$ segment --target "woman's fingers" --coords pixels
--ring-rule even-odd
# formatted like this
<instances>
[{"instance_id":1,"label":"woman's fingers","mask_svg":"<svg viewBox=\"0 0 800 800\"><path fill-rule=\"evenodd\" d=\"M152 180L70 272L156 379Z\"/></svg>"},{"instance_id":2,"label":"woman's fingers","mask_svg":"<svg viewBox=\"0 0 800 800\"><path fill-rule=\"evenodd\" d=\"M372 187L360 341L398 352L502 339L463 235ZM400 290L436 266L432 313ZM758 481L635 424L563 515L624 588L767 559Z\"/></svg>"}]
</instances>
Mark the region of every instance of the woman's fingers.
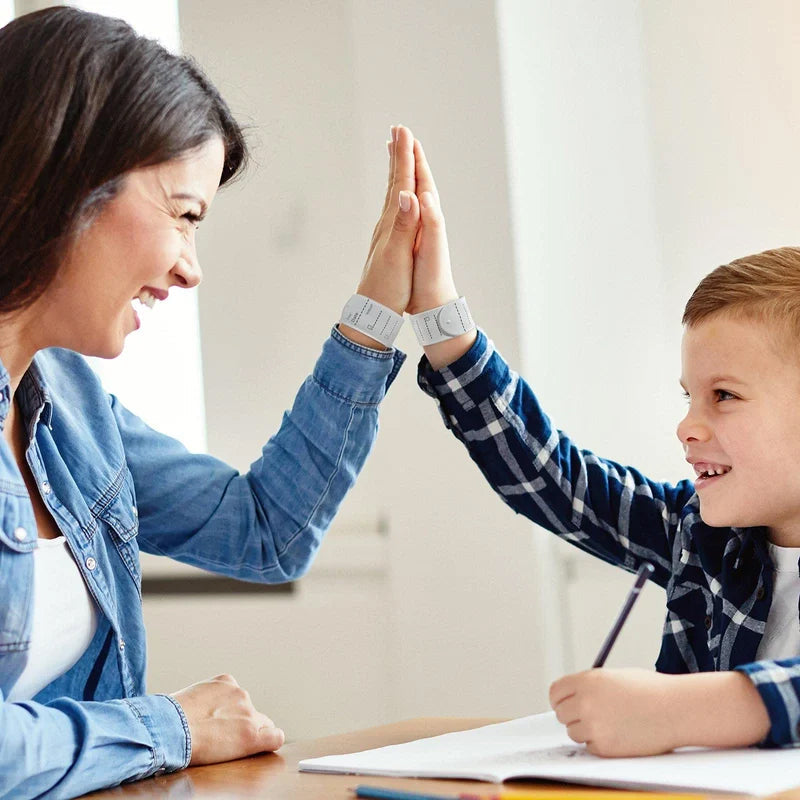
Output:
<instances>
[{"instance_id":1,"label":"woman's fingers","mask_svg":"<svg viewBox=\"0 0 800 800\"><path fill-rule=\"evenodd\" d=\"M420 205L419 200L413 191L403 190L398 194L398 204L394 216L393 224L385 245L385 252L390 257L396 257L397 265L400 266L408 262L414 240L417 234L420 216Z\"/></svg>"},{"instance_id":2,"label":"woman's fingers","mask_svg":"<svg viewBox=\"0 0 800 800\"><path fill-rule=\"evenodd\" d=\"M394 225L394 219L399 207L399 195L401 191L409 191L414 192L416 188L415 173L414 137L410 130L402 126L391 126L392 140L388 144L390 166L384 205L379 219L373 232L368 257L371 257L375 247L390 225Z\"/></svg>"},{"instance_id":3,"label":"woman's fingers","mask_svg":"<svg viewBox=\"0 0 800 800\"><path fill-rule=\"evenodd\" d=\"M373 233L367 260L356 291L401 314L407 308L412 289L413 248L420 220L419 202L416 192L416 171L413 133L403 125L392 128L393 139L388 148L390 156L390 177L383 209ZM352 338L358 333L344 326L344 334ZM360 341L361 333L354 340Z\"/></svg>"},{"instance_id":4,"label":"woman's fingers","mask_svg":"<svg viewBox=\"0 0 800 800\"><path fill-rule=\"evenodd\" d=\"M264 715L257 713L257 716L262 717L260 726L258 730L257 747L259 748L254 752L271 752L280 748L285 743L285 735L282 729L276 727L272 720Z\"/></svg>"},{"instance_id":5,"label":"woman's fingers","mask_svg":"<svg viewBox=\"0 0 800 800\"><path fill-rule=\"evenodd\" d=\"M403 126L398 126L394 146L394 168L391 207L401 191L416 192L416 169L414 149L414 138L410 130Z\"/></svg>"},{"instance_id":6,"label":"woman's fingers","mask_svg":"<svg viewBox=\"0 0 800 800\"><path fill-rule=\"evenodd\" d=\"M391 140L387 143L389 156L389 170L387 178L387 187L383 211L384 212L389 208L391 200L394 179L395 159L395 146L397 134L397 126L392 126L390 130L391 132Z\"/></svg>"}]
</instances>

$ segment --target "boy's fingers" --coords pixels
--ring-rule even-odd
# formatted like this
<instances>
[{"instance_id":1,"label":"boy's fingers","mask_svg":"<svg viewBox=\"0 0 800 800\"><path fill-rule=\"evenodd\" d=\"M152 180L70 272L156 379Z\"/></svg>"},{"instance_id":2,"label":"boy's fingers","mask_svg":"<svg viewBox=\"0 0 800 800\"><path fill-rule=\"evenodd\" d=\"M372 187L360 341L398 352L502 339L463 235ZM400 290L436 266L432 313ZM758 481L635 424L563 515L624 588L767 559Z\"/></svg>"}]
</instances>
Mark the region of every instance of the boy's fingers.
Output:
<instances>
[{"instance_id":1,"label":"boy's fingers","mask_svg":"<svg viewBox=\"0 0 800 800\"><path fill-rule=\"evenodd\" d=\"M437 197L430 191L425 191L419 197L423 228L434 232L444 228L444 218L439 207Z\"/></svg>"},{"instance_id":2,"label":"boy's fingers","mask_svg":"<svg viewBox=\"0 0 800 800\"><path fill-rule=\"evenodd\" d=\"M415 242L415 269L421 279L425 276L429 278L440 274L443 269L449 270L449 252L444 219L435 197L429 190L420 195L420 212L421 224L419 230L419 236Z\"/></svg>"},{"instance_id":3,"label":"boy's fingers","mask_svg":"<svg viewBox=\"0 0 800 800\"><path fill-rule=\"evenodd\" d=\"M418 140L414 140L415 175L416 179L416 189L419 196L426 192L430 192L434 195L437 206L439 203L439 196L431 170L426 158L422 145Z\"/></svg>"}]
</instances>

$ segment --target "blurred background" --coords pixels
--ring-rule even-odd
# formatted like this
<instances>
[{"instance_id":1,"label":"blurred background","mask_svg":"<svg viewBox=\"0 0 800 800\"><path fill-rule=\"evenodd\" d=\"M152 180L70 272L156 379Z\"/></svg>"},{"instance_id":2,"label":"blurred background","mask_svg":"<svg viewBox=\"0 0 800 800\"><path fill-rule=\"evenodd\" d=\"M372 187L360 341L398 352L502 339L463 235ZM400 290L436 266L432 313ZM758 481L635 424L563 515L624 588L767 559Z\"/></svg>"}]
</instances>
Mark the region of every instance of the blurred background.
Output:
<instances>
[{"instance_id":1,"label":"blurred background","mask_svg":"<svg viewBox=\"0 0 800 800\"><path fill-rule=\"evenodd\" d=\"M528 379L556 424L582 446L670 483L690 476L674 432L685 407L678 384L681 310L696 282L716 265L749 253L797 242L797 134L800 129L800 8L791 0L673 0L667 3L642 0L404 0L100 0L70 4L127 19L142 32L197 58L248 130L255 159L246 178L221 192L197 239L205 277L202 287L149 314L119 360L95 364L106 385L152 425L245 471L274 431L358 280L385 189L389 125L406 123L424 144L442 195L456 280L476 319L514 368ZM419 716L519 716L547 709L547 685L562 673L588 668L631 584L630 575L581 554L504 507L442 423L433 402L415 386L419 348L408 325L397 343L410 357L382 406L380 437L357 486L346 500L310 573L283 592L232 586L163 559L143 557L151 691L169 691L221 672L231 672L292 740ZM633 614L608 663L653 667L663 619L663 591L651 585ZM0 0L0 21L53 3Z\"/></svg>"}]
</instances>

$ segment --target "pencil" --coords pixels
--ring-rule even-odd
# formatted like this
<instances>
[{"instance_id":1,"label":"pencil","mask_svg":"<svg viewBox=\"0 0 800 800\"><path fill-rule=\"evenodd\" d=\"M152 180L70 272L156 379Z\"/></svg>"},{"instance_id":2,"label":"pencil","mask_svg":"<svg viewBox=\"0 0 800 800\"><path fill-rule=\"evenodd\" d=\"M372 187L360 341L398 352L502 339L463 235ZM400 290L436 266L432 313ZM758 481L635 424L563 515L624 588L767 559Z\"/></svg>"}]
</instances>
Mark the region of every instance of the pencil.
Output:
<instances>
[{"instance_id":1,"label":"pencil","mask_svg":"<svg viewBox=\"0 0 800 800\"><path fill-rule=\"evenodd\" d=\"M654 566L648 562L643 562L638 570L635 581L617 618L602 646L592 666L594 668L599 668L603 666L644 584L654 572Z\"/></svg>"}]
</instances>

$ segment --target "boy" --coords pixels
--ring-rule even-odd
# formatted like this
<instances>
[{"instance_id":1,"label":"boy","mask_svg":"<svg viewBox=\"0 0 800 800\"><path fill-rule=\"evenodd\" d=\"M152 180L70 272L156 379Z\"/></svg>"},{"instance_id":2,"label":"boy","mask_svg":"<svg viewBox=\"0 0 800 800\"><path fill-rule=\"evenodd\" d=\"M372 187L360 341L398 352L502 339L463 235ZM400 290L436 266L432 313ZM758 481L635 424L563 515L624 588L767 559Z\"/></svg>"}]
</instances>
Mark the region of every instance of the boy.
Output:
<instances>
[{"instance_id":1,"label":"boy","mask_svg":"<svg viewBox=\"0 0 800 800\"><path fill-rule=\"evenodd\" d=\"M680 746L790 746L800 744L800 568L800 471L795 467L800 447L800 248L782 248L735 261L714 271L701 282L686 306L681 378L690 406L676 433L698 478L673 485L651 481L633 468L620 466L579 448L551 425L525 381L511 371L483 333L472 331L427 347L417 375L421 388L437 400L445 424L464 445L491 485L509 506L586 551L634 572L644 559L655 565L654 580L667 590L667 613L657 671L604 669L568 675L552 684L549 701L571 737L599 756L628 756L661 753ZM421 208L411 305L418 310L431 309L457 298L451 274L446 236L436 189L421 147L415 144L417 192Z\"/></svg>"}]
</instances>

